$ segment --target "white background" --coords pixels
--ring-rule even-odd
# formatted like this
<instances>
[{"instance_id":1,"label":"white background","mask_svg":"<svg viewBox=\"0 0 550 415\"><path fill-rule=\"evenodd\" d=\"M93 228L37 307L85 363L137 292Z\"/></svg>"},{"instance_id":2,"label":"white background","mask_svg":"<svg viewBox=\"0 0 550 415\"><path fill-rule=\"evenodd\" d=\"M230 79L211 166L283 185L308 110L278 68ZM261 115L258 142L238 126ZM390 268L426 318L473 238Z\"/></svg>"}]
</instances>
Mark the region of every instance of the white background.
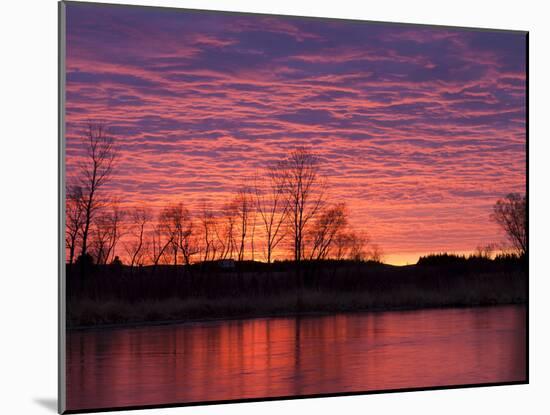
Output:
<instances>
[{"instance_id":1,"label":"white background","mask_svg":"<svg viewBox=\"0 0 550 415\"><path fill-rule=\"evenodd\" d=\"M2 340L0 344L1 413L52 414L56 405L57 381L57 222L56 203L57 181L57 5L55 0L2 1L0 17L0 93L2 110L0 114L0 295ZM550 105L548 101L550 77L550 25L543 1L465 0L446 1L436 0L370 1L338 0L322 3L318 0L194 0L153 1L126 0L139 4L300 15L526 30L530 31L530 195L531 248L530 301L531 322L530 337L530 385L300 400L140 411L144 414L249 414L348 413L466 414L493 413L497 414L548 413L550 394L548 377L550 344L549 303L550 289L545 238L550 232L548 224L548 185Z\"/></svg>"}]
</instances>

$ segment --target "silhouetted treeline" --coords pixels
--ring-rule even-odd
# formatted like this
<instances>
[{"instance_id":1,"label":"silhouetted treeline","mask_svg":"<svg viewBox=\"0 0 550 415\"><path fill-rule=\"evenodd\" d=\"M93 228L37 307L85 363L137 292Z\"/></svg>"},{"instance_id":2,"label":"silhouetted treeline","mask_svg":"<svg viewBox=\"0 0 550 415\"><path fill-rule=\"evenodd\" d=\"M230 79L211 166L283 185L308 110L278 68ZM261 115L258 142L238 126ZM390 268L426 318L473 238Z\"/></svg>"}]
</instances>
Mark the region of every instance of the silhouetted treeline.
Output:
<instances>
[{"instance_id":1,"label":"silhouetted treeline","mask_svg":"<svg viewBox=\"0 0 550 415\"><path fill-rule=\"evenodd\" d=\"M299 148L289 153L286 157L263 168L255 177L237 188L232 197L215 207L205 202L199 208L187 205L185 195L174 195L178 201L154 210L146 204L124 207L122 201L104 188L112 179L117 160L115 140L104 125L90 123L82 134L83 154L76 171L69 177L66 192L66 242L67 264L79 263L83 279L87 275L85 269L91 264L123 263L131 267L168 264L177 265L228 259L271 262L275 259L292 258L296 261L330 259L381 260L381 249L370 242L366 234L352 228L346 203L332 203L326 195L327 179L321 173L322 164L320 159L307 149Z\"/></svg>"},{"instance_id":2,"label":"silhouetted treeline","mask_svg":"<svg viewBox=\"0 0 550 415\"><path fill-rule=\"evenodd\" d=\"M506 269L518 266L526 266L527 259L525 255L518 256L517 254L509 253L502 253L498 254L493 258L489 256L481 254L461 255L443 253L439 254L433 254L425 256L421 256L418 261L417 265L426 267L427 266L443 267L449 271L466 272L473 270L481 271L485 270Z\"/></svg>"}]
</instances>

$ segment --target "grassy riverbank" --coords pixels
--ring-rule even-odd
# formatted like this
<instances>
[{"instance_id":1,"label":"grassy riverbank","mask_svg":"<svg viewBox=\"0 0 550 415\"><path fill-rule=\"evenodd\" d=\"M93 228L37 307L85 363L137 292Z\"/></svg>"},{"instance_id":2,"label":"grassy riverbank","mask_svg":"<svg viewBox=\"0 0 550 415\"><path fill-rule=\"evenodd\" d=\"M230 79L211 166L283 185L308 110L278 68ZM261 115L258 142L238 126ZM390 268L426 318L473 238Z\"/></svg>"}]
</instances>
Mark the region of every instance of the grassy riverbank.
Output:
<instances>
[{"instance_id":1,"label":"grassy riverbank","mask_svg":"<svg viewBox=\"0 0 550 415\"><path fill-rule=\"evenodd\" d=\"M522 303L527 301L527 283L524 262L513 258L502 258L495 260L440 256L425 259L413 266L397 267L383 264L345 261L327 261L302 264L299 270L289 261L270 265L252 262L237 264L235 269L219 269L213 264L198 264L187 268L170 266L133 268L118 266L104 266L89 270L83 275L73 269L68 269L68 286L67 323L69 328L152 322L185 321L207 319L319 313L471 306Z\"/></svg>"}]
</instances>

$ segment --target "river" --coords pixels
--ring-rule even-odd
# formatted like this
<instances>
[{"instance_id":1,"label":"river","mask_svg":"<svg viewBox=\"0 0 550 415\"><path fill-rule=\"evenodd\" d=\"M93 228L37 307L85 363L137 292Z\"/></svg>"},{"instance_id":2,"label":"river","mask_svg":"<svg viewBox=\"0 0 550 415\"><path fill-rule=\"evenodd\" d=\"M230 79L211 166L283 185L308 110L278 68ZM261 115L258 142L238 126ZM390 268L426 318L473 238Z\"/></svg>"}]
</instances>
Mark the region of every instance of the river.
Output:
<instances>
[{"instance_id":1,"label":"river","mask_svg":"<svg viewBox=\"0 0 550 415\"><path fill-rule=\"evenodd\" d=\"M494 307L340 314L321 316L243 319L144 327L69 331L67 345L67 409L86 409L270 397L486 383L524 381L526 376L525 306L499 306Z\"/></svg>"}]
</instances>

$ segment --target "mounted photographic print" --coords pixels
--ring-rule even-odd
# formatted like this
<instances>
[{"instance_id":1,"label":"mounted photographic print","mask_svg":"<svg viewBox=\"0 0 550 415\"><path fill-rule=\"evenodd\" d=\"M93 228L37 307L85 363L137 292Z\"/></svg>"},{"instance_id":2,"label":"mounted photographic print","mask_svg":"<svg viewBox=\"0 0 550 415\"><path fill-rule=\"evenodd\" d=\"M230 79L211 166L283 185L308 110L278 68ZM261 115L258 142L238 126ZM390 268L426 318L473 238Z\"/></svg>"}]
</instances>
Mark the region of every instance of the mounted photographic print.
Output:
<instances>
[{"instance_id":1,"label":"mounted photographic print","mask_svg":"<svg viewBox=\"0 0 550 415\"><path fill-rule=\"evenodd\" d=\"M78 412L388 392L528 382L527 54L528 32L74 2L60 2L60 333L59 412Z\"/></svg>"}]
</instances>

